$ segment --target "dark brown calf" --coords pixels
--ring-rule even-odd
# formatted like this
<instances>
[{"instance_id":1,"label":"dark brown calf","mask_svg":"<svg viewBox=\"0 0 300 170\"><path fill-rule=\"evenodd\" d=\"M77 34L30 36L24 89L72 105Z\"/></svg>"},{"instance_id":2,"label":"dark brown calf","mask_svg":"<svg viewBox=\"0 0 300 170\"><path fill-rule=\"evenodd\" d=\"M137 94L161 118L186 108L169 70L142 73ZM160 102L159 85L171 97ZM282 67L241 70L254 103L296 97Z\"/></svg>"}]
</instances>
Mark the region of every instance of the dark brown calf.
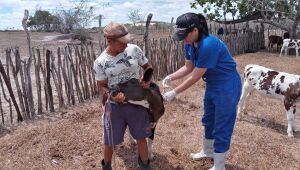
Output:
<instances>
[{"instance_id":1,"label":"dark brown calf","mask_svg":"<svg viewBox=\"0 0 300 170\"><path fill-rule=\"evenodd\" d=\"M111 96L115 96L118 92L120 92L124 93L125 97L125 102L140 105L148 109L149 111L149 122L153 123L158 121L158 119L164 114L165 108L164 110L163 98L160 92L159 86L156 84L151 82L149 88L143 88L140 84L140 80L134 78L124 83L120 83L116 86L110 89ZM143 78L143 80L147 82L150 81L153 73L153 70L154 69L150 68L145 71Z\"/></svg>"},{"instance_id":2,"label":"dark brown calf","mask_svg":"<svg viewBox=\"0 0 300 170\"><path fill-rule=\"evenodd\" d=\"M268 48L269 50L272 49L274 44L276 44L277 48L277 50L278 52L280 47L283 43L283 38L280 36L275 35L271 35L267 38L269 38Z\"/></svg>"},{"instance_id":3,"label":"dark brown calf","mask_svg":"<svg viewBox=\"0 0 300 170\"><path fill-rule=\"evenodd\" d=\"M152 152L153 145L153 141L155 132L156 124L161 116L163 115L165 110L163 100L163 98L160 92L159 86L156 84L151 82L149 88L144 88L140 85L140 81L137 79L132 79L124 83L120 83L116 86L110 89L110 92L111 96L114 96L120 92L124 93L126 99L125 100L126 102L138 105L140 105L148 109L149 121L151 125L152 123L152 134L149 138L148 143L148 149L149 159L153 159L153 150ZM142 80L148 83L151 79L153 74L153 69L149 67L144 73Z\"/></svg>"}]
</instances>

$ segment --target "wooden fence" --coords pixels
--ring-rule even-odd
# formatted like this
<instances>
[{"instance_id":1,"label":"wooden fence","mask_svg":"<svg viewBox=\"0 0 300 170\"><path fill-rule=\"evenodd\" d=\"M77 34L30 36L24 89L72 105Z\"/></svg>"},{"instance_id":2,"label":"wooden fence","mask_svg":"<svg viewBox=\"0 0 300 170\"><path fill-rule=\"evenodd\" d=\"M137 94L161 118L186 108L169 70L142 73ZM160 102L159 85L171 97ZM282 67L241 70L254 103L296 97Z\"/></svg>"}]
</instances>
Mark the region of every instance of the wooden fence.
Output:
<instances>
[{"instance_id":1,"label":"wooden fence","mask_svg":"<svg viewBox=\"0 0 300 170\"><path fill-rule=\"evenodd\" d=\"M37 114L41 114L48 111L53 112L57 109L77 104L93 98L97 96L98 91L94 77L94 73L92 69L94 60L105 48L105 44L100 45L99 51L95 51L95 44L83 45L67 45L64 47L58 47L57 50L51 50L35 48L32 49L33 58L31 63L30 58L22 58L18 48L11 48L6 50L6 60L3 64L0 60L0 70L2 77L0 75L0 81L1 87L0 92L0 103L1 121L3 125L8 122L12 122L34 119ZM148 41L149 45L148 58L155 71L154 79L158 80L180 68L184 63L184 52L183 43L173 41L169 36L168 38L152 39ZM240 34L219 36L227 45L230 50L234 55L244 53L249 51L251 52L258 51L263 45L263 33L259 31ZM143 48L144 46L144 41L137 41L136 44Z\"/></svg>"},{"instance_id":2,"label":"wooden fence","mask_svg":"<svg viewBox=\"0 0 300 170\"><path fill-rule=\"evenodd\" d=\"M30 70L31 65L27 64L29 59L21 59L18 48L11 48L6 50L6 63L2 64L0 60L0 71L3 78L0 77L1 88L0 103L1 120L2 124L8 121L12 123L16 121L20 121L34 119L37 114L41 114L45 111L55 112L55 108L61 108L70 105L74 105L77 103L81 103L87 100L94 98L97 93L96 84L94 78L94 73L91 68L96 57L92 43L89 45L68 45L64 47L59 47L56 51L52 51L45 49L32 49L34 63L32 73ZM31 85L28 80L34 80ZM6 85L5 87L2 78ZM7 104L3 102L5 100Z\"/></svg>"},{"instance_id":3,"label":"wooden fence","mask_svg":"<svg viewBox=\"0 0 300 170\"><path fill-rule=\"evenodd\" d=\"M226 43L230 51L233 55L237 55L246 53L251 52L256 52L261 49L265 46L264 33L263 31L259 31L259 30L255 32L249 32L238 34L232 34L220 36L218 37L221 39Z\"/></svg>"}]
</instances>

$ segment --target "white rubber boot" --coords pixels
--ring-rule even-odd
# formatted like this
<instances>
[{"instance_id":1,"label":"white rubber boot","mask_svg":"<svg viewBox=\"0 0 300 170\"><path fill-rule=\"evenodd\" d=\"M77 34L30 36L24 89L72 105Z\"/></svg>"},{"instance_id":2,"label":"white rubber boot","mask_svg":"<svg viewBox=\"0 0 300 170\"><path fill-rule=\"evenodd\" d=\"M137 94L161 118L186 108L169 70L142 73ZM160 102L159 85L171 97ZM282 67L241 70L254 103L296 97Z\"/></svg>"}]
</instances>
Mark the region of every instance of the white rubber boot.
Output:
<instances>
[{"instance_id":1,"label":"white rubber boot","mask_svg":"<svg viewBox=\"0 0 300 170\"><path fill-rule=\"evenodd\" d=\"M153 140L152 140L148 138L147 140L148 152L148 158L149 160L153 160L154 157L153 152Z\"/></svg>"},{"instance_id":2,"label":"white rubber boot","mask_svg":"<svg viewBox=\"0 0 300 170\"><path fill-rule=\"evenodd\" d=\"M212 139L205 139L204 137L203 144L203 148L200 152L196 153L191 153L191 155L189 156L191 156L193 160L200 160L206 158L213 158L214 149L213 144L214 144L214 140Z\"/></svg>"},{"instance_id":3,"label":"white rubber boot","mask_svg":"<svg viewBox=\"0 0 300 170\"><path fill-rule=\"evenodd\" d=\"M225 163L227 156L228 150L227 152L221 153L214 153L214 166L210 169L208 170L225 170Z\"/></svg>"}]
</instances>

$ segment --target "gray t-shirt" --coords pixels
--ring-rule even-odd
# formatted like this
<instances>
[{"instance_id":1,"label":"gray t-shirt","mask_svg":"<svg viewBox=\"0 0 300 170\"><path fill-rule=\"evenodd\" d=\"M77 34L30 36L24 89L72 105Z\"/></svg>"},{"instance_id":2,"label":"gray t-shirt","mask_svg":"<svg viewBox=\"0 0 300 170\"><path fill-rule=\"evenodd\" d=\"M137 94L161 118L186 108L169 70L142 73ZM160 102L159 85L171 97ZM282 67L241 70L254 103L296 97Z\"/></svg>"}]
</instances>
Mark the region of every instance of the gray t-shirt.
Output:
<instances>
[{"instance_id":1,"label":"gray t-shirt","mask_svg":"<svg viewBox=\"0 0 300 170\"><path fill-rule=\"evenodd\" d=\"M94 68L95 74L95 78L97 81L104 80L108 80L108 88L110 88L119 83L122 83L127 81L131 79L132 78L140 79L141 78L140 71L142 65L147 64L148 60L144 55L142 50L136 45L132 44L128 44L126 49L121 53L116 56L112 56L107 53L106 50L102 52L100 56L95 60L93 70Z\"/></svg>"}]
</instances>

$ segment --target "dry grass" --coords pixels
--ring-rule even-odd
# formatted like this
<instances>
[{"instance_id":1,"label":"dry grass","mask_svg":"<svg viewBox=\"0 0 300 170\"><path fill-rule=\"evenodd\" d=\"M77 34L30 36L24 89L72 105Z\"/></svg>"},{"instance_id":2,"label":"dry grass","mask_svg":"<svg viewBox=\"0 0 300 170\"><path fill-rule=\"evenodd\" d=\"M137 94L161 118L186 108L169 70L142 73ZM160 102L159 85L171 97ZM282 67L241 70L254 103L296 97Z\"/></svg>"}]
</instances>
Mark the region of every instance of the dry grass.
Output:
<instances>
[{"instance_id":1,"label":"dry grass","mask_svg":"<svg viewBox=\"0 0 300 170\"><path fill-rule=\"evenodd\" d=\"M12 127L0 127L0 169L99 169L102 156L102 131L101 110L99 101L95 100L67 110L61 110L54 114L42 116L39 120L22 124ZM285 111L281 101L264 97L254 93L249 99L248 115L244 115L241 121L237 122L232 140L232 144L226 167L230 169L280 169L300 169L300 124L299 113L297 121L297 131L294 138L287 137L286 131L287 125ZM202 145L203 128L201 124L202 111L203 107L202 103L204 90L203 82L201 81L185 92L179 95L174 102L166 104L166 112L158 124L154 144L155 159L152 164L154 170L188 169L207 169L212 166L212 161L208 160L202 161L192 161L189 156L191 152L199 151ZM300 74L300 58L279 57L275 54L261 52L237 56L236 60L241 74L245 64L258 64L279 70L296 74ZM135 169L137 162L136 146L130 145L127 134L124 143L118 147L115 156L117 169ZM297 105L298 114L300 109Z\"/></svg>"}]
</instances>

